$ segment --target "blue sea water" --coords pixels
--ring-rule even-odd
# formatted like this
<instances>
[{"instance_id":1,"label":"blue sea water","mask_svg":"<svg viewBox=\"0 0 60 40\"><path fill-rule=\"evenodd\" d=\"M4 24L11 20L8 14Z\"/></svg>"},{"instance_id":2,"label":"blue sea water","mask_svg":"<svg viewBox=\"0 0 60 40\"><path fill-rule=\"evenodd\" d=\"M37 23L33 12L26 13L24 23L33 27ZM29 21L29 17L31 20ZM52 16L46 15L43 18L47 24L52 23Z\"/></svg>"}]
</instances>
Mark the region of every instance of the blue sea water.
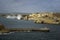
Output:
<instances>
[{"instance_id":1,"label":"blue sea water","mask_svg":"<svg viewBox=\"0 0 60 40\"><path fill-rule=\"evenodd\" d=\"M11 34L7 35L0 35L0 40L60 40L60 25L48 24L35 24L35 23L31 21L21 20L9 19L4 18L0 17L0 23L5 24L3 25L7 28L39 28L46 27L50 28L50 32L15 32Z\"/></svg>"}]
</instances>

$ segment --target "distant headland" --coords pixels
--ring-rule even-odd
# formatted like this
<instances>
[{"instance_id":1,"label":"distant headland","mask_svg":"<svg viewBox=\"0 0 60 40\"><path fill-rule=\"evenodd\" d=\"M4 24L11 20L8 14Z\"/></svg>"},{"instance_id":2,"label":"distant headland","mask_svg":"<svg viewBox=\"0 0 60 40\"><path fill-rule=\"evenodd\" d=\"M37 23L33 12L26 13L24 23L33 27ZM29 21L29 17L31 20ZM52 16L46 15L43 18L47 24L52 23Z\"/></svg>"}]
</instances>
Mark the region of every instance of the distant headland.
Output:
<instances>
[{"instance_id":1,"label":"distant headland","mask_svg":"<svg viewBox=\"0 0 60 40\"><path fill-rule=\"evenodd\" d=\"M23 20L33 20L33 22L37 23L41 23L54 24L60 24L60 12L38 12L36 13L8 13L2 14L1 12L0 16L8 19L12 19Z\"/></svg>"}]
</instances>

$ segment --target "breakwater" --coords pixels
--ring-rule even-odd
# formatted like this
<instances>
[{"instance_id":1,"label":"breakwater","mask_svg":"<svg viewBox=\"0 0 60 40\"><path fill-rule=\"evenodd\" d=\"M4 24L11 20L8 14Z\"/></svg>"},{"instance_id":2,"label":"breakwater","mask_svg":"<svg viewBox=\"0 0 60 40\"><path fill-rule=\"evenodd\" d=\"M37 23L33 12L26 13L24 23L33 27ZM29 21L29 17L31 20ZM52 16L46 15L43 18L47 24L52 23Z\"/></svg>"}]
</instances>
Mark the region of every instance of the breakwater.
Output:
<instances>
[{"instance_id":1,"label":"breakwater","mask_svg":"<svg viewBox=\"0 0 60 40\"><path fill-rule=\"evenodd\" d=\"M40 29L34 28L18 28L20 29L14 28L16 29L9 29L12 33L13 31L22 32L49 32L51 30L48 28L38 28Z\"/></svg>"}]
</instances>

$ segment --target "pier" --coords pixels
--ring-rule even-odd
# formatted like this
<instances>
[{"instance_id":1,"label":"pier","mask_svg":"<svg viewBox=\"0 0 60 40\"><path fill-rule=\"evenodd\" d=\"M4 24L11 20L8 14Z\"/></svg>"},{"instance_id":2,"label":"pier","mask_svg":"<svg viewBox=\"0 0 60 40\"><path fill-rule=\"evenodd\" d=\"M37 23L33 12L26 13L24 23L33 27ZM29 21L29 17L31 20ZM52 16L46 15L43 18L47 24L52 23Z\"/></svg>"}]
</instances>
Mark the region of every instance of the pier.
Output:
<instances>
[{"instance_id":1,"label":"pier","mask_svg":"<svg viewBox=\"0 0 60 40\"><path fill-rule=\"evenodd\" d=\"M19 28L12 29L8 29L12 32L49 32L50 30L51 29L44 27L46 28L37 28L39 29L35 28L20 28L18 29Z\"/></svg>"},{"instance_id":2,"label":"pier","mask_svg":"<svg viewBox=\"0 0 60 40\"><path fill-rule=\"evenodd\" d=\"M46 27L42 28L9 28L11 29L5 28L6 27L2 24L0 24L0 33L4 33L15 32L49 32L50 30L50 29Z\"/></svg>"}]
</instances>

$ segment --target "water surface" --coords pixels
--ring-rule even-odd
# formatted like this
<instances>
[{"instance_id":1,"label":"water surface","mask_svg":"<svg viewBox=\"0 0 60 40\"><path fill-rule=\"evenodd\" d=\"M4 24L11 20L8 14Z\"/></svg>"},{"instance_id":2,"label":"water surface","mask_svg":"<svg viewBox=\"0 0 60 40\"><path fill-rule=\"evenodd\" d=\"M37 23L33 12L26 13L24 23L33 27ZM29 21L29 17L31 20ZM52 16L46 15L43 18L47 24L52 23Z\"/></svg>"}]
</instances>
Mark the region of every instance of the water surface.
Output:
<instances>
[{"instance_id":1,"label":"water surface","mask_svg":"<svg viewBox=\"0 0 60 40\"><path fill-rule=\"evenodd\" d=\"M47 24L35 24L35 23L31 21L21 20L9 19L4 18L0 17L0 23L5 24L3 25L7 28L39 28L46 27L50 28L50 32L17 32L7 35L0 35L0 40L60 40L60 25Z\"/></svg>"}]
</instances>

